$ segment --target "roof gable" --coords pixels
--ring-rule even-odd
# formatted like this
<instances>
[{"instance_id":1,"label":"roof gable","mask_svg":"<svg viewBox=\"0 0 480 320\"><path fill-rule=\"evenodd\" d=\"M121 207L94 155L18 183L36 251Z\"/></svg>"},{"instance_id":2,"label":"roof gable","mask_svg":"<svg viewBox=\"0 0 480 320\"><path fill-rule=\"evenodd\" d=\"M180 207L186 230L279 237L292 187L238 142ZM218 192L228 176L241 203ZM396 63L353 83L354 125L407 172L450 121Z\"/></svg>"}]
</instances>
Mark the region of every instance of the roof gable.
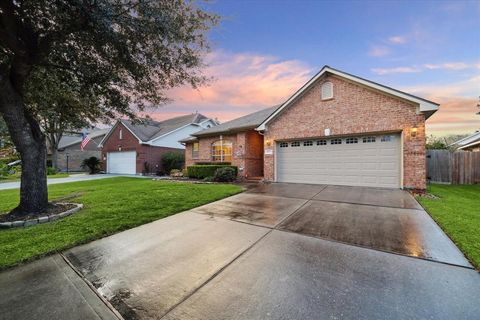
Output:
<instances>
[{"instance_id":1,"label":"roof gable","mask_svg":"<svg viewBox=\"0 0 480 320\"><path fill-rule=\"evenodd\" d=\"M419 112L425 113L427 118L439 109L439 104L386 86L370 81L327 66L324 66L319 72L306 83L285 102L274 112L259 125L256 130L261 131L265 130L266 125L272 120L279 115L287 108L291 105L305 92L317 82L321 77L327 73L338 76L351 81L401 99L413 102L419 105Z\"/></svg>"},{"instance_id":2,"label":"roof gable","mask_svg":"<svg viewBox=\"0 0 480 320\"><path fill-rule=\"evenodd\" d=\"M148 144L152 141L188 125L193 124L198 124L209 119L203 115L198 113L194 113L177 117L161 121L157 121L149 119L140 119L139 121L135 121L124 119L120 119L110 130L101 143L102 145L109 137L116 127L120 124L129 130L139 141L139 143L143 143Z\"/></svg>"}]
</instances>

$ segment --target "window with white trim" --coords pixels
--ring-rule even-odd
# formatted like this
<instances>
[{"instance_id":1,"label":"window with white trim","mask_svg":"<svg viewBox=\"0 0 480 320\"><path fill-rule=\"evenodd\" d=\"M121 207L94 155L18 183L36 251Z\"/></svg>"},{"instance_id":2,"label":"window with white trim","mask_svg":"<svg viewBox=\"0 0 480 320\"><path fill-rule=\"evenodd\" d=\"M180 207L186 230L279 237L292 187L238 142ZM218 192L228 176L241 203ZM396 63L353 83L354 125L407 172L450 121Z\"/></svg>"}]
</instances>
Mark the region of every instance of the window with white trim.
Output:
<instances>
[{"instance_id":1,"label":"window with white trim","mask_svg":"<svg viewBox=\"0 0 480 320\"><path fill-rule=\"evenodd\" d=\"M279 146L280 148L284 148L288 147L288 143L286 142L280 142Z\"/></svg>"},{"instance_id":2,"label":"window with white trim","mask_svg":"<svg viewBox=\"0 0 480 320\"><path fill-rule=\"evenodd\" d=\"M304 141L303 144L303 146L313 146L313 141L309 140L308 141Z\"/></svg>"},{"instance_id":3,"label":"window with white trim","mask_svg":"<svg viewBox=\"0 0 480 320\"><path fill-rule=\"evenodd\" d=\"M212 161L215 161L228 162L232 161L232 147L233 145L231 141L225 140L219 140L212 143Z\"/></svg>"},{"instance_id":4,"label":"window with white trim","mask_svg":"<svg viewBox=\"0 0 480 320\"><path fill-rule=\"evenodd\" d=\"M368 136L370 137L363 137L363 143L372 143L376 141L376 138L372 136Z\"/></svg>"},{"instance_id":5,"label":"window with white trim","mask_svg":"<svg viewBox=\"0 0 480 320\"><path fill-rule=\"evenodd\" d=\"M119 140L122 140L123 138L123 131L121 128L119 131Z\"/></svg>"},{"instance_id":6,"label":"window with white trim","mask_svg":"<svg viewBox=\"0 0 480 320\"><path fill-rule=\"evenodd\" d=\"M322 84L321 89L321 99L324 100L333 98L333 84L330 82L326 82Z\"/></svg>"},{"instance_id":7,"label":"window with white trim","mask_svg":"<svg viewBox=\"0 0 480 320\"><path fill-rule=\"evenodd\" d=\"M333 145L342 144L342 139L332 139L330 143Z\"/></svg>"},{"instance_id":8,"label":"window with white trim","mask_svg":"<svg viewBox=\"0 0 480 320\"><path fill-rule=\"evenodd\" d=\"M386 135L381 137L381 142L389 142L393 139L392 138L390 135Z\"/></svg>"},{"instance_id":9,"label":"window with white trim","mask_svg":"<svg viewBox=\"0 0 480 320\"><path fill-rule=\"evenodd\" d=\"M352 138L346 138L346 144L354 144L358 143L358 138L354 137Z\"/></svg>"},{"instance_id":10,"label":"window with white trim","mask_svg":"<svg viewBox=\"0 0 480 320\"><path fill-rule=\"evenodd\" d=\"M327 141L322 139L323 140L317 140L317 143L315 144L320 145L326 145L327 143Z\"/></svg>"},{"instance_id":11,"label":"window with white trim","mask_svg":"<svg viewBox=\"0 0 480 320\"><path fill-rule=\"evenodd\" d=\"M298 141L293 142L291 143L291 147L300 147L300 142Z\"/></svg>"}]
</instances>

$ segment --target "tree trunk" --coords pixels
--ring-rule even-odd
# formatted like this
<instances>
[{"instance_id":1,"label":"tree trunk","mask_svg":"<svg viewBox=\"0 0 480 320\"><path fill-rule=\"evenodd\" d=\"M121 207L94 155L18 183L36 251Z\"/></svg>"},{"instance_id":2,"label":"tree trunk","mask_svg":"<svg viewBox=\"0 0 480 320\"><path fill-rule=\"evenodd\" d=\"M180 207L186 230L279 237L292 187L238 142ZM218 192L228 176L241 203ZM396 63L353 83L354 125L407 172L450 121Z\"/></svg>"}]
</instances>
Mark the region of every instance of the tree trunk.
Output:
<instances>
[{"instance_id":1,"label":"tree trunk","mask_svg":"<svg viewBox=\"0 0 480 320\"><path fill-rule=\"evenodd\" d=\"M0 75L0 112L6 123L11 137L20 155L22 162L22 167L20 193L20 202L18 207L14 210L16 215L25 215L33 213L39 213L45 210L48 205L48 193L46 175L46 147L45 136L41 130L37 120L25 109L24 103L22 97L12 85L9 79Z\"/></svg>"}]
</instances>

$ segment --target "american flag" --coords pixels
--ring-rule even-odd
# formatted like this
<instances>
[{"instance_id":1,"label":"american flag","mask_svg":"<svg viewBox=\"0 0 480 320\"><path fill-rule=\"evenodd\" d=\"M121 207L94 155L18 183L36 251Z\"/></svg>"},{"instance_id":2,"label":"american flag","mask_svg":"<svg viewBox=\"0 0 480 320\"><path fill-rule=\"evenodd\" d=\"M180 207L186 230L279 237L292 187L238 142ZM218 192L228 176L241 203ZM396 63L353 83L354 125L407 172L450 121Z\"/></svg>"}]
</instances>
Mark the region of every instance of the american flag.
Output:
<instances>
[{"instance_id":1,"label":"american flag","mask_svg":"<svg viewBox=\"0 0 480 320\"><path fill-rule=\"evenodd\" d=\"M90 138L86 133L82 133L82 138L81 144L80 146L82 152L84 149L90 141L91 140Z\"/></svg>"}]
</instances>

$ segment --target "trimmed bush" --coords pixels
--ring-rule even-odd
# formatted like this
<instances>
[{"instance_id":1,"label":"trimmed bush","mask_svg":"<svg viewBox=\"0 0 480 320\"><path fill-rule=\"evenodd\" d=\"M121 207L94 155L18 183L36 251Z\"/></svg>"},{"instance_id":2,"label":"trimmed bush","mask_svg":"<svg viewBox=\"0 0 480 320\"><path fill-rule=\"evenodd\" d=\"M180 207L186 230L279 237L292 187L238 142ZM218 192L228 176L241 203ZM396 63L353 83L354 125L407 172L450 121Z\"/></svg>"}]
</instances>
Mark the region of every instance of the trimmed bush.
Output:
<instances>
[{"instance_id":1,"label":"trimmed bush","mask_svg":"<svg viewBox=\"0 0 480 320\"><path fill-rule=\"evenodd\" d=\"M215 172L214 177L214 181L219 182L232 182L236 180L237 174L236 170L231 167L221 167L223 168L218 168Z\"/></svg>"},{"instance_id":2,"label":"trimmed bush","mask_svg":"<svg viewBox=\"0 0 480 320\"><path fill-rule=\"evenodd\" d=\"M97 158L93 156L93 157L88 158L83 160L81 167L84 169L88 169L90 174L94 174L99 172L102 162Z\"/></svg>"},{"instance_id":3,"label":"trimmed bush","mask_svg":"<svg viewBox=\"0 0 480 320\"><path fill-rule=\"evenodd\" d=\"M169 173L174 169L176 169L180 170L184 167L185 159L184 153L178 152L168 152L164 154L163 154L161 159L163 171L168 174Z\"/></svg>"},{"instance_id":4,"label":"trimmed bush","mask_svg":"<svg viewBox=\"0 0 480 320\"><path fill-rule=\"evenodd\" d=\"M236 176L238 172L238 168L236 166L226 165L220 165L214 164L216 165L197 165L189 166L187 169L188 177L192 178L203 179L207 177L214 177L216 170L220 168L226 168L224 167L232 168L234 171Z\"/></svg>"},{"instance_id":5,"label":"trimmed bush","mask_svg":"<svg viewBox=\"0 0 480 320\"><path fill-rule=\"evenodd\" d=\"M47 167L47 175L53 175L57 174L57 169L52 167Z\"/></svg>"}]
</instances>

